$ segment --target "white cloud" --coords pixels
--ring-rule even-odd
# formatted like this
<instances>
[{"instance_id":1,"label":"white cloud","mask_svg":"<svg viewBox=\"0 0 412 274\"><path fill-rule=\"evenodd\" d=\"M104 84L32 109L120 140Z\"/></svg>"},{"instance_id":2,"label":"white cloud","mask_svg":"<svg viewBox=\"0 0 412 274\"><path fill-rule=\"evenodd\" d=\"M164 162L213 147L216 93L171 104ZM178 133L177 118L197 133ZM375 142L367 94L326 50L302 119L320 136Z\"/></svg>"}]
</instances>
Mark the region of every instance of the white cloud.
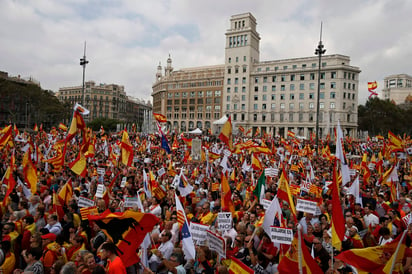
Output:
<instances>
[{"instance_id":1,"label":"white cloud","mask_svg":"<svg viewBox=\"0 0 412 274\"><path fill-rule=\"evenodd\" d=\"M0 34L2 38L0 45L0 69L13 75L32 76L41 82L43 88L57 91L59 87L81 85L82 71L79 61L83 54L83 43L87 40L87 58L90 62L86 70L86 80L124 85L128 94L146 100L151 99L151 87L159 60L164 66L170 52L175 69L205 65L224 64L225 33L229 26L230 16L238 13L251 12L257 20L257 29L261 36L260 48L261 60L274 60L286 58L312 56L319 40L319 24L323 20L323 41L328 54L343 54L351 57L351 64L360 68L359 102L364 103L368 95L366 82L376 80L381 84L385 76L397 73L411 73L408 61L412 56L412 35L409 30L409 15L412 9L412 1L402 0L350 0L346 1L330 0L312 1L308 0L276 1L271 0L251 1L230 0L220 1L163 0L159 1L135 0L112 1L108 0L64 0L60 1L46 0L31 1L25 0L2 0L0 4Z\"/></svg>"}]
</instances>

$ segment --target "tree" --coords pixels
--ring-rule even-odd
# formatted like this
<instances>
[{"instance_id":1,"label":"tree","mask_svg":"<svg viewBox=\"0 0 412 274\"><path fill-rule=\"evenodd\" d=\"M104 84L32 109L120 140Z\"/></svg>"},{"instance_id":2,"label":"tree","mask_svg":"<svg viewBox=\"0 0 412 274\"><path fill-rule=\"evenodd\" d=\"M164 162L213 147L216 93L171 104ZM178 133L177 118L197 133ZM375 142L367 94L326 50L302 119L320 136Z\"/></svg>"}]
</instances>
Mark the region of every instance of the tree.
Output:
<instances>
[{"instance_id":1,"label":"tree","mask_svg":"<svg viewBox=\"0 0 412 274\"><path fill-rule=\"evenodd\" d=\"M376 97L368 100L364 106L359 104L358 111L358 116L359 130L368 131L370 136L381 135L386 135L389 130L396 134L410 133L411 127L410 128L412 111L410 107L406 110L396 105L388 100L382 100Z\"/></svg>"},{"instance_id":2,"label":"tree","mask_svg":"<svg viewBox=\"0 0 412 274\"><path fill-rule=\"evenodd\" d=\"M118 120L105 118L98 118L96 119L95 119L89 123L88 122L88 127L89 127L94 131L99 131L102 125L105 131L116 131L117 124L122 123Z\"/></svg>"}]
</instances>

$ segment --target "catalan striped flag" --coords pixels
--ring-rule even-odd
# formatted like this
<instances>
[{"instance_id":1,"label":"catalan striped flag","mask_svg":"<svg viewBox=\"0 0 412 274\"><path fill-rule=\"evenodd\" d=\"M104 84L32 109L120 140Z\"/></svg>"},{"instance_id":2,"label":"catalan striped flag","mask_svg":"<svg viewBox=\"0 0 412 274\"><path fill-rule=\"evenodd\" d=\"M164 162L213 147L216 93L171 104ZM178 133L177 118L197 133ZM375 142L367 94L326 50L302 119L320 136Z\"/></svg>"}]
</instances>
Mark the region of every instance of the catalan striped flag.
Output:
<instances>
[{"instance_id":1,"label":"catalan striped flag","mask_svg":"<svg viewBox=\"0 0 412 274\"><path fill-rule=\"evenodd\" d=\"M88 207L80 208L81 219L83 220L87 220L89 218L86 216L91 215L98 215L98 213L97 206L92 206L94 207Z\"/></svg>"}]
</instances>

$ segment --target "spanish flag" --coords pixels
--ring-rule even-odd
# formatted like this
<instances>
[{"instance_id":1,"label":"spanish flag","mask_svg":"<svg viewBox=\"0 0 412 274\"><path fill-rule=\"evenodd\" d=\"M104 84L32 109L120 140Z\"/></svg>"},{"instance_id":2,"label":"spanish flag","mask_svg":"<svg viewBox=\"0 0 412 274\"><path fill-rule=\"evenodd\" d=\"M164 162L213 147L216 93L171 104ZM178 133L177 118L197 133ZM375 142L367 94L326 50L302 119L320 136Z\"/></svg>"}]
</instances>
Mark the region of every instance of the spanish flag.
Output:
<instances>
[{"instance_id":1,"label":"spanish flag","mask_svg":"<svg viewBox=\"0 0 412 274\"><path fill-rule=\"evenodd\" d=\"M345 251L336 256L336 258L355 267L359 271L363 271L369 273L402 273L402 260L404 256L406 246L405 241L406 237L404 237L407 230L405 230L403 234L398 236L395 240L384 245L365 248L353 249ZM394 268L392 272L390 272L393 263Z\"/></svg>"},{"instance_id":2,"label":"spanish flag","mask_svg":"<svg viewBox=\"0 0 412 274\"><path fill-rule=\"evenodd\" d=\"M232 257L230 258L229 273L232 274L254 274L255 272L241 261L238 259L234 257Z\"/></svg>"},{"instance_id":3,"label":"spanish flag","mask_svg":"<svg viewBox=\"0 0 412 274\"><path fill-rule=\"evenodd\" d=\"M167 120L166 116L162 115L163 114L153 113L154 118L160 123L167 122Z\"/></svg>"},{"instance_id":4,"label":"spanish flag","mask_svg":"<svg viewBox=\"0 0 412 274\"><path fill-rule=\"evenodd\" d=\"M312 273L316 274L317 273L323 273L323 271L312 257L304 241L303 235L299 244L299 239L297 233L301 233L299 230L295 235L295 236L292 242L289 250L286 255L281 258L279 263L278 268L279 273L289 274L302 273L308 273L306 274ZM301 268L302 272L299 271ZM299 261L299 256L301 258Z\"/></svg>"},{"instance_id":5,"label":"spanish flag","mask_svg":"<svg viewBox=\"0 0 412 274\"><path fill-rule=\"evenodd\" d=\"M222 174L221 181L221 193L222 191L221 202L222 210L224 211L228 211L232 212L232 216L234 215L235 211L234 205L233 201L231 197L232 195L231 190L226 176L223 172Z\"/></svg>"},{"instance_id":6,"label":"spanish flag","mask_svg":"<svg viewBox=\"0 0 412 274\"><path fill-rule=\"evenodd\" d=\"M255 155L256 154L252 154L252 160L251 165L252 163L252 168L255 170L260 170L262 169L262 165L260 161Z\"/></svg>"},{"instance_id":7,"label":"spanish flag","mask_svg":"<svg viewBox=\"0 0 412 274\"><path fill-rule=\"evenodd\" d=\"M5 174L3 178L2 183L7 186L7 190L5 195L3 199L3 206L6 206L7 204L8 199L7 199L12 191L13 191L16 185L16 182L13 175L15 168L15 155L13 150L11 157L10 158L10 163L6 170Z\"/></svg>"},{"instance_id":8,"label":"spanish flag","mask_svg":"<svg viewBox=\"0 0 412 274\"><path fill-rule=\"evenodd\" d=\"M133 148L129 140L129 136L126 129L123 130L121 145L121 160L124 165L131 166L133 161Z\"/></svg>"},{"instance_id":9,"label":"spanish flag","mask_svg":"<svg viewBox=\"0 0 412 274\"><path fill-rule=\"evenodd\" d=\"M297 220L296 215L296 211L292 194L289 187L289 183L286 176L285 171L283 168L278 184L278 188L277 197L281 199L289 204L291 212L295 220Z\"/></svg>"},{"instance_id":10,"label":"spanish flag","mask_svg":"<svg viewBox=\"0 0 412 274\"><path fill-rule=\"evenodd\" d=\"M123 212L115 212L113 213L109 210L107 210L99 215L88 215L89 221L94 221L107 236L110 241L111 241L117 246L118 254L124 265L127 267L139 262L139 258L136 251L138 250L147 233L152 231L153 227L160 221L155 215L148 213L135 212L130 210Z\"/></svg>"},{"instance_id":11,"label":"spanish flag","mask_svg":"<svg viewBox=\"0 0 412 274\"><path fill-rule=\"evenodd\" d=\"M399 151L403 151L402 143L402 139L398 137L390 131L388 133L389 149L393 152Z\"/></svg>"},{"instance_id":12,"label":"spanish flag","mask_svg":"<svg viewBox=\"0 0 412 274\"><path fill-rule=\"evenodd\" d=\"M223 141L228 147L230 151L233 151L234 147L233 148L232 131L231 117L229 116L228 120L226 122L223 126L221 132L219 136L219 139Z\"/></svg>"},{"instance_id":13,"label":"spanish flag","mask_svg":"<svg viewBox=\"0 0 412 274\"><path fill-rule=\"evenodd\" d=\"M73 162L69 163L69 168L75 173L83 178L85 178L87 174L87 163L86 159L84 155L80 150L77 157Z\"/></svg>"},{"instance_id":14,"label":"spanish flag","mask_svg":"<svg viewBox=\"0 0 412 274\"><path fill-rule=\"evenodd\" d=\"M295 137L295 133L293 131L289 131L288 129L287 135L289 138L294 139Z\"/></svg>"},{"instance_id":15,"label":"spanish flag","mask_svg":"<svg viewBox=\"0 0 412 274\"><path fill-rule=\"evenodd\" d=\"M67 129L67 126L62 123L60 123L58 127L60 130L67 131L68 127Z\"/></svg>"},{"instance_id":16,"label":"spanish flag","mask_svg":"<svg viewBox=\"0 0 412 274\"><path fill-rule=\"evenodd\" d=\"M243 126L239 126L238 129L243 135L245 132L245 130Z\"/></svg>"},{"instance_id":17,"label":"spanish flag","mask_svg":"<svg viewBox=\"0 0 412 274\"><path fill-rule=\"evenodd\" d=\"M69 179L69 180L61 189L58 194L59 204L63 206L64 205L68 205L71 198L72 198L73 192L73 188L71 179Z\"/></svg>"},{"instance_id":18,"label":"spanish flag","mask_svg":"<svg viewBox=\"0 0 412 274\"><path fill-rule=\"evenodd\" d=\"M377 82L375 81L373 82L368 82L368 91L371 91L376 89L377 87Z\"/></svg>"},{"instance_id":19,"label":"spanish flag","mask_svg":"<svg viewBox=\"0 0 412 274\"><path fill-rule=\"evenodd\" d=\"M5 127L0 131L0 133L2 136L0 138L0 149L6 146L7 142L8 143L12 136L12 126L10 125Z\"/></svg>"},{"instance_id":20,"label":"spanish flag","mask_svg":"<svg viewBox=\"0 0 412 274\"><path fill-rule=\"evenodd\" d=\"M35 194L37 190L37 185L38 179L37 174L37 170L30 157L31 151L29 148L25 153L23 157L23 163L22 161L24 178L26 182L30 187L32 195L33 194Z\"/></svg>"}]
</instances>

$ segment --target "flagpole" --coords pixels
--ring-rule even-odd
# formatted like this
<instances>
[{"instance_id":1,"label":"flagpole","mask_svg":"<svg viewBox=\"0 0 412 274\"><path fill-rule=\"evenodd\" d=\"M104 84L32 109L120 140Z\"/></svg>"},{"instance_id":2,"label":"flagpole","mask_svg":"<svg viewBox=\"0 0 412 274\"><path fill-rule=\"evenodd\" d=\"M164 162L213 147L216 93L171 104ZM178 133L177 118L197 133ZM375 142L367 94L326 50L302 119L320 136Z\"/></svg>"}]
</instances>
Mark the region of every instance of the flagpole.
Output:
<instances>
[{"instance_id":1,"label":"flagpole","mask_svg":"<svg viewBox=\"0 0 412 274\"><path fill-rule=\"evenodd\" d=\"M302 255L301 236L301 225L298 225L298 243L298 260L299 274L303 274L303 268Z\"/></svg>"},{"instance_id":2,"label":"flagpole","mask_svg":"<svg viewBox=\"0 0 412 274\"><path fill-rule=\"evenodd\" d=\"M396 259L398 255L400 247L403 242L403 240L405 236L408 231L407 228L403 233L401 238L397 246L395 253L393 254L393 258L390 271L389 273L392 274L394 267L395 267Z\"/></svg>"}]
</instances>

